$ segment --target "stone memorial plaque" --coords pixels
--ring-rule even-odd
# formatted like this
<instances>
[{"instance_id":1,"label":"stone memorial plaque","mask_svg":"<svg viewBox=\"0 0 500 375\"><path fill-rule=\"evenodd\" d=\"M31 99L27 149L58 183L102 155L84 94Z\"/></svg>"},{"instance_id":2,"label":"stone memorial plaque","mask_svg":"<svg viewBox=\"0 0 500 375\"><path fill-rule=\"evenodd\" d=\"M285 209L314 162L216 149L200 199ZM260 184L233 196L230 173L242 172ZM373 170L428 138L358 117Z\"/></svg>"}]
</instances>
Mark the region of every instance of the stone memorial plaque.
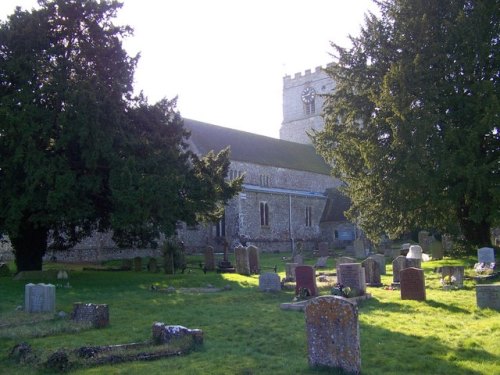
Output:
<instances>
[{"instance_id":1,"label":"stone memorial plaque","mask_svg":"<svg viewBox=\"0 0 500 375\"><path fill-rule=\"evenodd\" d=\"M214 249L212 246L207 246L204 251L204 266L207 271L214 271L216 268Z\"/></svg>"},{"instance_id":2,"label":"stone memorial plaque","mask_svg":"<svg viewBox=\"0 0 500 375\"><path fill-rule=\"evenodd\" d=\"M365 276L365 272L360 263L345 263L337 266L337 281L344 286L347 286L360 292L363 294L366 290Z\"/></svg>"},{"instance_id":3,"label":"stone memorial plaque","mask_svg":"<svg viewBox=\"0 0 500 375\"><path fill-rule=\"evenodd\" d=\"M234 251L235 257L235 265L236 273L249 276L250 274L250 267L248 253L248 249L242 246L237 246Z\"/></svg>"},{"instance_id":4,"label":"stone memorial plaque","mask_svg":"<svg viewBox=\"0 0 500 375\"><path fill-rule=\"evenodd\" d=\"M495 310L500 311L500 284L477 284L476 287L476 300L478 308L490 308Z\"/></svg>"},{"instance_id":5,"label":"stone memorial plaque","mask_svg":"<svg viewBox=\"0 0 500 375\"><path fill-rule=\"evenodd\" d=\"M256 274L260 273L260 249L255 246L251 245L247 247L250 271L252 274Z\"/></svg>"},{"instance_id":6,"label":"stone memorial plaque","mask_svg":"<svg viewBox=\"0 0 500 375\"><path fill-rule=\"evenodd\" d=\"M425 301L426 299L425 281L424 274L423 270L411 267L400 271L400 284L401 300L412 300Z\"/></svg>"},{"instance_id":7,"label":"stone memorial plaque","mask_svg":"<svg viewBox=\"0 0 500 375\"><path fill-rule=\"evenodd\" d=\"M495 259L494 248L484 247L479 249L478 250L478 263L495 263Z\"/></svg>"},{"instance_id":8,"label":"stone memorial plaque","mask_svg":"<svg viewBox=\"0 0 500 375\"><path fill-rule=\"evenodd\" d=\"M300 294L300 290L306 288L309 292L311 296L317 296L318 292L316 283L315 270L312 266L304 265L300 265L295 268L296 285L295 290L295 294L298 295Z\"/></svg>"},{"instance_id":9,"label":"stone memorial plaque","mask_svg":"<svg viewBox=\"0 0 500 375\"><path fill-rule=\"evenodd\" d=\"M325 366L334 369L339 369L345 373L359 374L361 369L360 340L358 310L355 304L343 298L334 296L322 296L313 299L308 302L305 308L305 315L309 365L313 367Z\"/></svg>"},{"instance_id":10,"label":"stone memorial plaque","mask_svg":"<svg viewBox=\"0 0 500 375\"><path fill-rule=\"evenodd\" d=\"M259 276L259 290L267 292L276 292L281 290L281 284L279 275L275 273L264 273Z\"/></svg>"},{"instance_id":11,"label":"stone memorial plaque","mask_svg":"<svg viewBox=\"0 0 500 375\"><path fill-rule=\"evenodd\" d=\"M368 258L361 263L365 273L365 279L366 283L368 286L377 287L382 285L381 280L380 273L380 269L378 264L375 260L371 258Z\"/></svg>"}]
</instances>

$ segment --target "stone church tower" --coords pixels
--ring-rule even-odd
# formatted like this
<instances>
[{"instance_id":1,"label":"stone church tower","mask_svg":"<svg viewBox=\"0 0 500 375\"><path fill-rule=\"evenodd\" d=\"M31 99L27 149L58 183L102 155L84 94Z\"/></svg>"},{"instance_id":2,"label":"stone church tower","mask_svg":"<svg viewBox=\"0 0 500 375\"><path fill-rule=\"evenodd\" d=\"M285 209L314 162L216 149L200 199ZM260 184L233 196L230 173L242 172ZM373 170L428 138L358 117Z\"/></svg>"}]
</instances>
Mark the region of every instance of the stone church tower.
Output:
<instances>
[{"instance_id":1,"label":"stone church tower","mask_svg":"<svg viewBox=\"0 0 500 375\"><path fill-rule=\"evenodd\" d=\"M311 70L306 70L304 74L300 73L296 73L293 78L287 75L283 79L283 121L280 130L280 139L295 142L306 144L311 144L311 140L307 134L311 129L318 130L323 129L324 123L321 116L324 99L321 94L331 93L335 86L333 80L325 73L322 67L317 67L313 73Z\"/></svg>"}]
</instances>

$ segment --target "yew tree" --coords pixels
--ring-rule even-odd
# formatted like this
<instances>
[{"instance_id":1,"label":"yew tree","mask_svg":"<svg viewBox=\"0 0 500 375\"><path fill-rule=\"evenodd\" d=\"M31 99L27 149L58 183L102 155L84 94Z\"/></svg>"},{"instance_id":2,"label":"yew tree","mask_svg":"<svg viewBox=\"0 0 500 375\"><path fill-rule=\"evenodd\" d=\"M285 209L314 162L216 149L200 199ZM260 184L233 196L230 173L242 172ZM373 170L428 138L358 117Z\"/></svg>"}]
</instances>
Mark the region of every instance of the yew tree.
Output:
<instances>
[{"instance_id":1,"label":"yew tree","mask_svg":"<svg viewBox=\"0 0 500 375\"><path fill-rule=\"evenodd\" d=\"M362 227L372 240L377 241L382 233L395 237L418 227L462 235L470 245L490 245L490 228L500 224L500 157L499 112L500 40L499 15L500 5L498 0L468 0L446 1L422 0L378 0L380 15L368 14L358 36L351 37L352 47L346 48L333 44L333 54L337 61L326 69L336 83L336 89L326 96L324 109L325 129L312 136L317 149L332 165L334 175L345 181L345 191L352 201L348 216Z\"/></svg>"},{"instance_id":2,"label":"yew tree","mask_svg":"<svg viewBox=\"0 0 500 375\"><path fill-rule=\"evenodd\" d=\"M193 224L204 217L216 218L221 206L237 192L241 181L226 182L224 178L229 168L228 150L202 157L192 154L187 146L188 135L174 100L164 100L150 105L145 98L133 96L133 76L138 57L130 57L122 46L122 40L133 32L129 27L117 26L112 22L122 4L115 1L77 0L40 0L38 9L24 11L19 8L5 21L0 24L0 232L8 235L13 246L18 271L41 269L48 243L55 247L67 247L95 230L102 231L113 230L115 240L121 245L145 246L153 244L161 234L172 235L179 220Z\"/></svg>"}]
</instances>

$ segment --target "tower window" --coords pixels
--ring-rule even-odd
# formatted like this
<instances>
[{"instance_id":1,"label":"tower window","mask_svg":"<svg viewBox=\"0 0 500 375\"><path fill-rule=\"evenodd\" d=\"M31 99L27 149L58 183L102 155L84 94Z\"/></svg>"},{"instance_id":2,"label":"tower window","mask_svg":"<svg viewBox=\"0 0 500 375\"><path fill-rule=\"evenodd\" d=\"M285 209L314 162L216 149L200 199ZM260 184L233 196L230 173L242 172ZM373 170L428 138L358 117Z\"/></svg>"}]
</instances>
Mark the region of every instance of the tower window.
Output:
<instances>
[{"instance_id":1,"label":"tower window","mask_svg":"<svg viewBox=\"0 0 500 375\"><path fill-rule=\"evenodd\" d=\"M307 115L311 115L315 114L315 101L313 100L310 102L304 103L304 114Z\"/></svg>"},{"instance_id":2,"label":"tower window","mask_svg":"<svg viewBox=\"0 0 500 375\"><path fill-rule=\"evenodd\" d=\"M270 182L270 178L269 175L262 175L264 174L260 175L260 185L263 186L269 186Z\"/></svg>"},{"instance_id":3,"label":"tower window","mask_svg":"<svg viewBox=\"0 0 500 375\"><path fill-rule=\"evenodd\" d=\"M268 226L269 224L269 210L268 203L266 202L260 202L260 220L261 226Z\"/></svg>"}]
</instances>

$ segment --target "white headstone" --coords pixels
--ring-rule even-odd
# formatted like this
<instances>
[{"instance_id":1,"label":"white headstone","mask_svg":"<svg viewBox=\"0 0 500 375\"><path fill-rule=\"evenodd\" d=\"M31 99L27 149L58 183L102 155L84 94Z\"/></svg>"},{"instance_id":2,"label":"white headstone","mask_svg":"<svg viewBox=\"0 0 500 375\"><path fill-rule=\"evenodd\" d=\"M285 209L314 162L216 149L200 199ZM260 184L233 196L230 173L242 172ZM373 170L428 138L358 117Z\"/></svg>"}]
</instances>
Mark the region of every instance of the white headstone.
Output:
<instances>
[{"instance_id":1,"label":"white headstone","mask_svg":"<svg viewBox=\"0 0 500 375\"><path fill-rule=\"evenodd\" d=\"M494 250L493 248L485 247L478 249L478 262L481 263L495 263L495 259Z\"/></svg>"},{"instance_id":2,"label":"white headstone","mask_svg":"<svg viewBox=\"0 0 500 375\"><path fill-rule=\"evenodd\" d=\"M409 249L408 253L406 256L406 258L417 259L422 259L422 247L418 245L411 245Z\"/></svg>"},{"instance_id":3,"label":"white headstone","mask_svg":"<svg viewBox=\"0 0 500 375\"><path fill-rule=\"evenodd\" d=\"M51 284L39 284L35 285L30 283L25 285L25 311L30 313L35 312L55 312L55 286Z\"/></svg>"}]
</instances>

